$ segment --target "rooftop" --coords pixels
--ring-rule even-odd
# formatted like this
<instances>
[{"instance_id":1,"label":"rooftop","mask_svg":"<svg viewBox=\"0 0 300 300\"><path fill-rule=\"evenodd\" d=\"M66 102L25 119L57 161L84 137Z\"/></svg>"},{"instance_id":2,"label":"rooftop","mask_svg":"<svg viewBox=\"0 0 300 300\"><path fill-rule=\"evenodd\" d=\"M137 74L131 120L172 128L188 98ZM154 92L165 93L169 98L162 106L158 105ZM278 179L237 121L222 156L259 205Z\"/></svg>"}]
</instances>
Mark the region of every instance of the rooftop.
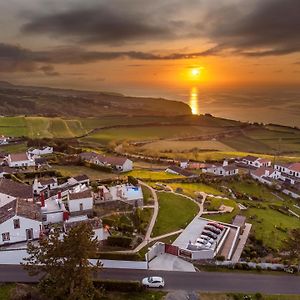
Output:
<instances>
[{"instance_id":1,"label":"rooftop","mask_svg":"<svg viewBox=\"0 0 300 300\"><path fill-rule=\"evenodd\" d=\"M14 216L16 216L15 215L34 220L40 221L42 220L42 216L40 208L38 205L32 202L27 201L20 199L16 199L1 207L0 208L0 223L2 223L8 220Z\"/></svg>"},{"instance_id":2,"label":"rooftop","mask_svg":"<svg viewBox=\"0 0 300 300\"><path fill-rule=\"evenodd\" d=\"M11 196L14 197L19 198L28 199L33 197L33 194L32 187L28 185L22 183L16 182L10 179L2 178L0 180L0 193L6 194Z\"/></svg>"}]
</instances>

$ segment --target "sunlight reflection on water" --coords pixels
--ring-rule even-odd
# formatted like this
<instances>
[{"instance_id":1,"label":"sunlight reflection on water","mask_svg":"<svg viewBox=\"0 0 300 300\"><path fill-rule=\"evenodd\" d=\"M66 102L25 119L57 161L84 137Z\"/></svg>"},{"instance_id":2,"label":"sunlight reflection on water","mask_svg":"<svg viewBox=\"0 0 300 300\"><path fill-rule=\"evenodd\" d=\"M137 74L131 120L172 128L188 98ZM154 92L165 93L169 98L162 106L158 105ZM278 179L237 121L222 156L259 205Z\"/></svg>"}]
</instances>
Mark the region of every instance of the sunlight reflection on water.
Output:
<instances>
[{"instance_id":1,"label":"sunlight reflection on water","mask_svg":"<svg viewBox=\"0 0 300 300\"><path fill-rule=\"evenodd\" d=\"M199 114L198 99L198 91L197 87L193 87L190 92L189 106L191 107L192 112L194 115L198 115Z\"/></svg>"}]
</instances>

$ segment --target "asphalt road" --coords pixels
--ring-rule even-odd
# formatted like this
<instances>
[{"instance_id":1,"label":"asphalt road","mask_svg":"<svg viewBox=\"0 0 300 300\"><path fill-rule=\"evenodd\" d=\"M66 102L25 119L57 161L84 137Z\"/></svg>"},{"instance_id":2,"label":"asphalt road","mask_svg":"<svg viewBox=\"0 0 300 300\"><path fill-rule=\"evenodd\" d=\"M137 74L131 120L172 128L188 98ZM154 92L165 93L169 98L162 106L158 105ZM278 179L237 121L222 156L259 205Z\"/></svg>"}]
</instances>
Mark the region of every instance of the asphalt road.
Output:
<instances>
[{"instance_id":1,"label":"asphalt road","mask_svg":"<svg viewBox=\"0 0 300 300\"><path fill-rule=\"evenodd\" d=\"M263 275L248 273L207 272L179 272L157 271L138 270L118 269L106 269L101 271L99 277L102 279L129 280L140 280L146 276L153 275L162 276L165 280L165 289L168 290L204 291L215 292L258 292L272 294L300 294L300 277L293 275ZM0 265L0 282L36 282L39 278L28 276L21 266L11 265Z\"/></svg>"}]
</instances>

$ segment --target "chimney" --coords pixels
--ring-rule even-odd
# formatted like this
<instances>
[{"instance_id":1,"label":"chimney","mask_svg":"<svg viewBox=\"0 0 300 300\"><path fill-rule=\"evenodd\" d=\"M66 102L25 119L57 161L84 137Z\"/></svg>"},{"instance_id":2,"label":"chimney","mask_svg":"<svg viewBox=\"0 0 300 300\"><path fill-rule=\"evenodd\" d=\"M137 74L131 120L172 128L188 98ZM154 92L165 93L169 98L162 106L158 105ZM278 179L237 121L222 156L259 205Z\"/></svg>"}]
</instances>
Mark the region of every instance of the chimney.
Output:
<instances>
[{"instance_id":1,"label":"chimney","mask_svg":"<svg viewBox=\"0 0 300 300\"><path fill-rule=\"evenodd\" d=\"M59 199L63 198L61 196L61 191L59 191L58 194L58 199Z\"/></svg>"},{"instance_id":2,"label":"chimney","mask_svg":"<svg viewBox=\"0 0 300 300\"><path fill-rule=\"evenodd\" d=\"M45 207L45 197L43 192L42 191L40 195L41 207Z\"/></svg>"},{"instance_id":3,"label":"chimney","mask_svg":"<svg viewBox=\"0 0 300 300\"><path fill-rule=\"evenodd\" d=\"M223 166L228 166L228 162L229 161L225 160L224 159Z\"/></svg>"}]
</instances>

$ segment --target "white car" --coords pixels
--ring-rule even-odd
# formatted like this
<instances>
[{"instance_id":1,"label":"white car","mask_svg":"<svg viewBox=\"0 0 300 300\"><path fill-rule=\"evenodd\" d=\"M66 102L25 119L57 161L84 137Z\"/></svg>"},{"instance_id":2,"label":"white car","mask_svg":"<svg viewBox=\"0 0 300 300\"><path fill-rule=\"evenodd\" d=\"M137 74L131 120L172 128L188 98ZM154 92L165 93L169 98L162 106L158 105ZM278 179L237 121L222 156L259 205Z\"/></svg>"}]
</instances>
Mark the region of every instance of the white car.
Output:
<instances>
[{"instance_id":1,"label":"white car","mask_svg":"<svg viewBox=\"0 0 300 300\"><path fill-rule=\"evenodd\" d=\"M205 239L197 238L196 243L197 244L198 243L202 244L206 244L208 241Z\"/></svg>"},{"instance_id":2,"label":"white car","mask_svg":"<svg viewBox=\"0 0 300 300\"><path fill-rule=\"evenodd\" d=\"M146 287L160 288L164 287L165 284L163 278L161 277L154 276L152 277L147 277L142 280L142 285Z\"/></svg>"}]
</instances>

